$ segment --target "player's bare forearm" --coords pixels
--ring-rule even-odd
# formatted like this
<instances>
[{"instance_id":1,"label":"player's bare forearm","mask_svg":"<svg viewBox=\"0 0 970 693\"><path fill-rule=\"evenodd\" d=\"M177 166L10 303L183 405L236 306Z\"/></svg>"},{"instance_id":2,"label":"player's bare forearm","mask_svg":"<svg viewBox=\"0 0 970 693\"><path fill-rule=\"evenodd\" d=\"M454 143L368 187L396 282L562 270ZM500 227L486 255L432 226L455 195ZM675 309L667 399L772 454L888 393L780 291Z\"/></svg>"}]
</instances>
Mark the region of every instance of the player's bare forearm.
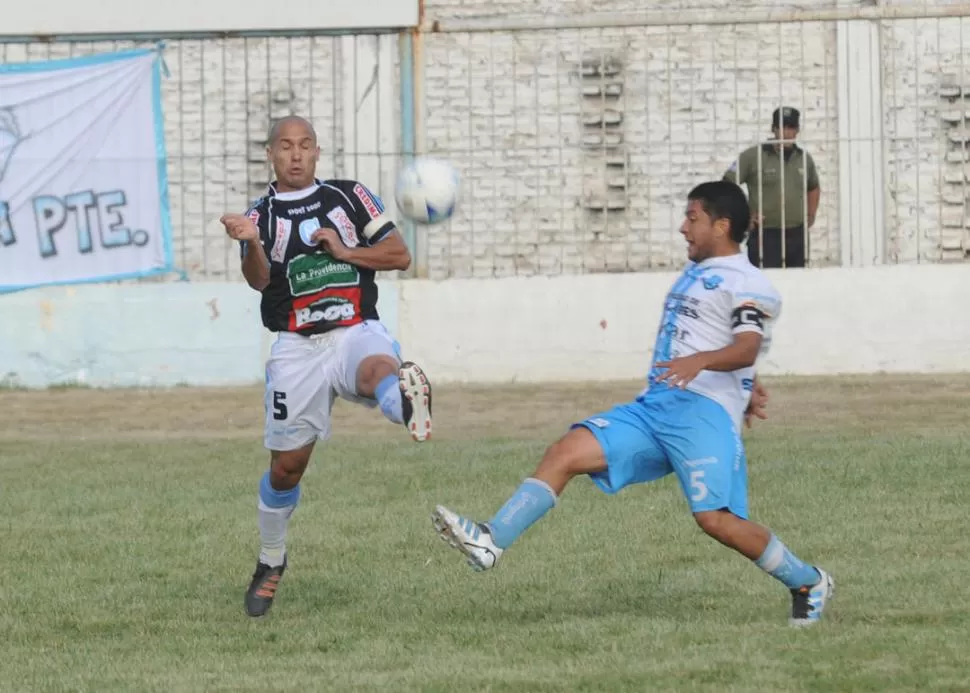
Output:
<instances>
[{"instance_id":1,"label":"player's bare forearm","mask_svg":"<svg viewBox=\"0 0 970 693\"><path fill-rule=\"evenodd\" d=\"M370 247L364 247L348 248L341 251L339 259L359 267L377 271L404 270L409 269L411 262L410 252L400 235L395 232Z\"/></svg>"},{"instance_id":2,"label":"player's bare forearm","mask_svg":"<svg viewBox=\"0 0 970 693\"><path fill-rule=\"evenodd\" d=\"M250 287L261 292L270 283L270 267L261 243L257 240L247 241L246 253L242 263L242 273Z\"/></svg>"},{"instance_id":3,"label":"player's bare forearm","mask_svg":"<svg viewBox=\"0 0 970 693\"><path fill-rule=\"evenodd\" d=\"M755 332L743 332L735 336L735 341L728 346L714 351L702 352L698 355L703 357L703 370L729 372L752 366L756 361L759 353L762 336Z\"/></svg>"}]
</instances>

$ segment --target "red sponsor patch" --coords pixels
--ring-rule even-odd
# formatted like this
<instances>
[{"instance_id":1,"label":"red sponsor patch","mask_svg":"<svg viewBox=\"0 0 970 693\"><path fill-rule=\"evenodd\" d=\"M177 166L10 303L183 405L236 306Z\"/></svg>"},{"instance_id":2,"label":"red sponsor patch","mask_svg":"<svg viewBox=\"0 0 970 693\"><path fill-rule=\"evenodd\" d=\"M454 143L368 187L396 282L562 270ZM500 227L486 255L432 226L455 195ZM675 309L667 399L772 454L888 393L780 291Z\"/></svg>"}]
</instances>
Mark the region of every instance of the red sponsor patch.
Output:
<instances>
[{"instance_id":1,"label":"red sponsor patch","mask_svg":"<svg viewBox=\"0 0 970 693\"><path fill-rule=\"evenodd\" d=\"M294 331L306 330L324 322L337 326L346 327L361 322L360 311L361 292L358 286L338 289L328 289L309 295L294 299L289 318L289 330Z\"/></svg>"},{"instance_id":2,"label":"red sponsor patch","mask_svg":"<svg viewBox=\"0 0 970 693\"><path fill-rule=\"evenodd\" d=\"M382 213L382 209L380 204L376 201L365 187L359 183L354 186L354 193L363 204L371 219L377 219Z\"/></svg>"},{"instance_id":3,"label":"red sponsor patch","mask_svg":"<svg viewBox=\"0 0 970 693\"><path fill-rule=\"evenodd\" d=\"M258 226L259 218L260 220L260 215L257 209L254 208L249 211L248 217L252 222Z\"/></svg>"}]
</instances>

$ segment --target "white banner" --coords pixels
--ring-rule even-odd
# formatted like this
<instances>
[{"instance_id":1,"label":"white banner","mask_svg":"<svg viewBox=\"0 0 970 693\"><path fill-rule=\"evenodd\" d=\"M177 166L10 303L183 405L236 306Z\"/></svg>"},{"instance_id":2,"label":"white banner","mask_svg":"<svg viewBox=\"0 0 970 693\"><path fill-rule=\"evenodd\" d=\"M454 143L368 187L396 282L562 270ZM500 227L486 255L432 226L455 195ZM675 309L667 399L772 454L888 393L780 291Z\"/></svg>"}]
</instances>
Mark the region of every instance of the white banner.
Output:
<instances>
[{"instance_id":1,"label":"white banner","mask_svg":"<svg viewBox=\"0 0 970 693\"><path fill-rule=\"evenodd\" d=\"M161 98L161 57L157 50L106 54L51 62L0 65L0 292L37 286L114 280L168 272L172 267L172 236L169 212Z\"/></svg>"}]
</instances>

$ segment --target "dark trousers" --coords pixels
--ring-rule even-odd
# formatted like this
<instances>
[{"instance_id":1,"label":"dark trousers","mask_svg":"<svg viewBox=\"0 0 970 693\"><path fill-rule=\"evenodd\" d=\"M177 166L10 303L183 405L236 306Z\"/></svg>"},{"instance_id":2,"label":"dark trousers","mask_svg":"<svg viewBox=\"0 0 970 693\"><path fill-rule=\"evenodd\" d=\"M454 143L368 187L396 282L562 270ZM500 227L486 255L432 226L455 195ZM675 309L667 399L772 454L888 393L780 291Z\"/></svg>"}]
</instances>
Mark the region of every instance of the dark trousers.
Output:
<instances>
[{"instance_id":1,"label":"dark trousers","mask_svg":"<svg viewBox=\"0 0 970 693\"><path fill-rule=\"evenodd\" d=\"M753 229L748 235L747 242L747 250L749 259L755 266L764 268L805 267L806 258L805 247L806 243L804 225L784 229L774 228ZM784 236L784 253L782 247L782 240Z\"/></svg>"}]
</instances>

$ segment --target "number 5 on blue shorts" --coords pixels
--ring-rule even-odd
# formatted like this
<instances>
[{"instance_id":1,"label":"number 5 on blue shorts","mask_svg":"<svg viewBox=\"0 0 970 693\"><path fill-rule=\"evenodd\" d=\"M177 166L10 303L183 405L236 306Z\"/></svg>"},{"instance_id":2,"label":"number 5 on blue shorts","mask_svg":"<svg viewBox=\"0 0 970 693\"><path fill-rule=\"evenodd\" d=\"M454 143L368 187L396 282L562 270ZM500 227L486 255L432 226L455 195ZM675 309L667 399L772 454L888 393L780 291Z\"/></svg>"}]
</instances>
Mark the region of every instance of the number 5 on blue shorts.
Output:
<instances>
[{"instance_id":1,"label":"number 5 on blue shorts","mask_svg":"<svg viewBox=\"0 0 970 693\"><path fill-rule=\"evenodd\" d=\"M748 518L746 464L743 444L729 413L714 400L690 391L668 389L616 407L574 425L585 427L593 433L603 450L608 470L590 476L605 493L615 494L628 485L653 481L675 472L693 513L725 508L744 520Z\"/></svg>"}]
</instances>

